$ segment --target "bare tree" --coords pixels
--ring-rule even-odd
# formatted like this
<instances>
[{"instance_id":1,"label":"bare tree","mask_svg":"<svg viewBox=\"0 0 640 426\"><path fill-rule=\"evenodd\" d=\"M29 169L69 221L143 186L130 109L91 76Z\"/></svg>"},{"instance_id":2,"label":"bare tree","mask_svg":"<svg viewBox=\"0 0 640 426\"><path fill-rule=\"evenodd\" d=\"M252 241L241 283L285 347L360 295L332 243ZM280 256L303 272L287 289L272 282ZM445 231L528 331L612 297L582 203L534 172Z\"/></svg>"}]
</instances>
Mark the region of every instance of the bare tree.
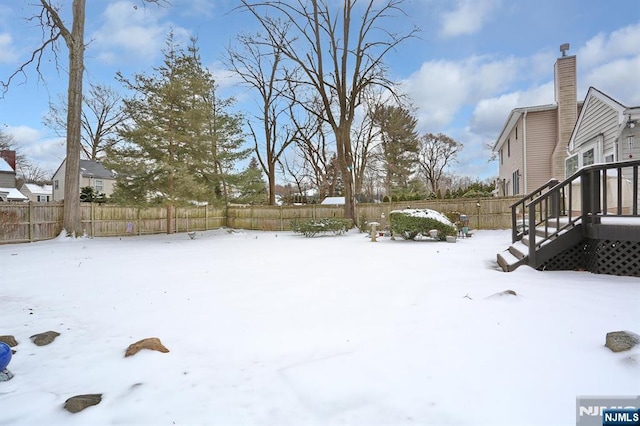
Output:
<instances>
[{"instance_id":1,"label":"bare tree","mask_svg":"<svg viewBox=\"0 0 640 426\"><path fill-rule=\"evenodd\" d=\"M66 154L66 158L63 219L63 228L70 234L76 236L82 233L82 229L80 217L80 193L79 182L80 174L81 128L83 84L85 42L84 37L86 9L86 0L73 0L71 8L71 27L63 21L59 5L55 4L52 0L40 0L41 11L30 19L38 22L42 32L42 44L32 52L30 58L19 67L2 85L5 93L14 79L19 74L25 75L26 69L30 64L35 64L39 79L43 77L40 72L40 67L47 48L51 49L57 62L57 43L62 38L68 50L68 68ZM162 0L140 0L144 2L157 3Z\"/></svg>"},{"instance_id":2,"label":"bare tree","mask_svg":"<svg viewBox=\"0 0 640 426\"><path fill-rule=\"evenodd\" d=\"M428 133L419 138L419 144L420 146L418 158L418 165L428 184L431 190L434 194L438 191L441 179L447 166L456 161L457 154L463 149L463 145L459 142L441 133L436 134Z\"/></svg>"},{"instance_id":3,"label":"bare tree","mask_svg":"<svg viewBox=\"0 0 640 426\"><path fill-rule=\"evenodd\" d=\"M83 96L83 105L81 123L82 130L81 135L82 144L81 148L86 158L92 160L98 160L111 148L121 140L116 131L126 118L122 103L122 97L113 89L105 85L90 83L88 95ZM49 113L44 120L45 125L51 128L60 136L64 136L66 131L67 102L61 97L59 104L49 103Z\"/></svg>"},{"instance_id":4,"label":"bare tree","mask_svg":"<svg viewBox=\"0 0 640 426\"><path fill-rule=\"evenodd\" d=\"M385 30L384 21L395 14L402 13L403 0L367 0L361 9L358 0L344 0L336 12L331 6L334 2L326 0L295 1L291 2L273 1L251 2L247 0L241 0L243 9L248 10L254 15L267 34L271 34L273 40L285 40L282 46L282 53L299 67L304 78L299 83L308 87L312 98L320 98L324 109L319 117L329 125L335 136L337 152L337 160L344 185L345 207L345 217L354 219L353 154L351 135L351 128L357 109L361 102L364 91L373 86L382 86L394 93L394 83L386 77L383 59L388 53L416 32L416 28L405 34L395 33ZM271 12L277 12L292 26L285 32Z\"/></svg>"},{"instance_id":5,"label":"bare tree","mask_svg":"<svg viewBox=\"0 0 640 426\"><path fill-rule=\"evenodd\" d=\"M239 35L237 39L240 45L240 50L228 48L226 52L227 67L239 75L244 82L259 93L260 99L259 107L260 115L256 117L262 125L261 131L257 131L250 121L249 126L259 163L267 176L268 184L269 205L275 205L276 169L277 163L285 151L294 141L292 130L283 125L281 117L285 113L289 111L291 107L290 97L285 97L281 94L290 87L290 83L284 76L285 71L281 66L283 57L281 49L283 40L273 39L274 36L282 37L284 33L261 35ZM286 26L287 22L280 24ZM258 142L263 139L263 143Z\"/></svg>"}]
</instances>

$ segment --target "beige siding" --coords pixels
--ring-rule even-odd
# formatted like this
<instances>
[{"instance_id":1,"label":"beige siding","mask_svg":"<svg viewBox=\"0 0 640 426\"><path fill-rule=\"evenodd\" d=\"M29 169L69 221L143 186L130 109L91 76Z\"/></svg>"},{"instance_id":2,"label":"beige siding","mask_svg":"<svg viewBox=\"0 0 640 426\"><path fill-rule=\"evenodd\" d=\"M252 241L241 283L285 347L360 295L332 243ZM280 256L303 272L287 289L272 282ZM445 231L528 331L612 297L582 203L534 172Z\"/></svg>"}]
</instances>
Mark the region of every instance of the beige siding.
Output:
<instances>
[{"instance_id":1,"label":"beige siding","mask_svg":"<svg viewBox=\"0 0 640 426\"><path fill-rule=\"evenodd\" d=\"M514 195L513 174L515 171L519 171L520 175L524 177L524 163L522 123L521 118L511 131L506 142L503 145L499 154L499 160L500 164L499 171L499 179L503 186L504 195ZM518 190L519 195L524 194L524 179L520 176L520 184ZM516 132L518 137L516 139Z\"/></svg>"},{"instance_id":2,"label":"beige siding","mask_svg":"<svg viewBox=\"0 0 640 426\"><path fill-rule=\"evenodd\" d=\"M557 114L555 109L550 111L545 111L529 113L526 118L527 122L527 165L527 193L531 192L545 183L552 178L551 157L556 146L557 126ZM561 175L556 178L562 178Z\"/></svg>"}]
</instances>

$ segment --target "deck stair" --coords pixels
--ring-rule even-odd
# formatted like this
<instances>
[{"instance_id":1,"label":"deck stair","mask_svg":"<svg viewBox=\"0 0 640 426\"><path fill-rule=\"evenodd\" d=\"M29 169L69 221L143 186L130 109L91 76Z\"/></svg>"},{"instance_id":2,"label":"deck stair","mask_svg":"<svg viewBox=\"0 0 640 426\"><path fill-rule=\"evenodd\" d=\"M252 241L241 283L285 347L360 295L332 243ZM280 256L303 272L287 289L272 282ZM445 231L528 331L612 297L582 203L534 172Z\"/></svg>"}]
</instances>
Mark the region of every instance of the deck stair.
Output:
<instances>
[{"instance_id":1,"label":"deck stair","mask_svg":"<svg viewBox=\"0 0 640 426\"><path fill-rule=\"evenodd\" d=\"M638 175L639 160L601 164L585 167L564 181L551 180L511 206L512 214L512 244L505 250L497 254L497 264L506 272L510 272L523 265L527 265L537 269L585 269L600 273L640 276L640 217L638 203L639 182ZM625 247L625 253L617 253L620 247ZM604 261L597 256L605 256Z\"/></svg>"}]
</instances>

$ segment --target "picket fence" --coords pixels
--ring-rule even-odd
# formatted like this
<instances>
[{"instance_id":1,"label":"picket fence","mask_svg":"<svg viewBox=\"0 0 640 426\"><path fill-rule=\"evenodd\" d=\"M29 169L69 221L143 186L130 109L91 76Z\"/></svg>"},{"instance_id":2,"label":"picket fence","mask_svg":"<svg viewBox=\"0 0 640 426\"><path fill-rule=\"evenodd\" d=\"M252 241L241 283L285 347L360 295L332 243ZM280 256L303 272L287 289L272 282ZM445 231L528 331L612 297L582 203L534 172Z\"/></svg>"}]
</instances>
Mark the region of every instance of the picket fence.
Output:
<instances>
[{"instance_id":1,"label":"picket fence","mask_svg":"<svg viewBox=\"0 0 640 426\"><path fill-rule=\"evenodd\" d=\"M285 206L254 206L230 205L222 208L209 206L178 207L170 211L168 207L137 207L102 204L82 203L81 216L84 232L91 237L142 235L175 232L205 231L225 227L237 229L272 231L289 231L292 219L344 218L344 206L317 205ZM390 211L407 208L427 208L446 213L467 215L471 229L508 229L511 225L511 214L510 207L518 198L504 198L463 199L417 201L394 203L356 204L356 226L373 221L380 222L382 227L387 227ZM30 202L26 203L0 203L0 244L30 242L52 239L59 235L62 230L62 220L63 202L44 203Z\"/></svg>"}]
</instances>

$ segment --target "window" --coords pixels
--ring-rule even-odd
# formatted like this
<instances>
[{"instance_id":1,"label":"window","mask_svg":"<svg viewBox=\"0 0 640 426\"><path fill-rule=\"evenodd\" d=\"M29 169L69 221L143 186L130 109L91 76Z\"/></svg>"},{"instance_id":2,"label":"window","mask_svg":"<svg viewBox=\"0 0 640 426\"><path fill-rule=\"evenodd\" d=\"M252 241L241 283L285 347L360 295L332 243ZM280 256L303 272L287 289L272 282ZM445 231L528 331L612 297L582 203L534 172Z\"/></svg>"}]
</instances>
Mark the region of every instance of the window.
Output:
<instances>
[{"instance_id":1,"label":"window","mask_svg":"<svg viewBox=\"0 0 640 426\"><path fill-rule=\"evenodd\" d=\"M594 164L595 160L595 153L594 148L592 148L587 151L585 151L582 155L582 162L583 167L589 165Z\"/></svg>"},{"instance_id":2,"label":"window","mask_svg":"<svg viewBox=\"0 0 640 426\"><path fill-rule=\"evenodd\" d=\"M568 177L572 175L578 170L579 166L579 159L577 154L566 159L565 161L566 177Z\"/></svg>"},{"instance_id":3,"label":"window","mask_svg":"<svg viewBox=\"0 0 640 426\"><path fill-rule=\"evenodd\" d=\"M40 202L45 202L49 201L49 197L45 195L38 195L37 197L37 201Z\"/></svg>"},{"instance_id":4,"label":"window","mask_svg":"<svg viewBox=\"0 0 640 426\"><path fill-rule=\"evenodd\" d=\"M605 163L609 163L614 162L614 154L607 154L609 155L605 155Z\"/></svg>"},{"instance_id":5,"label":"window","mask_svg":"<svg viewBox=\"0 0 640 426\"><path fill-rule=\"evenodd\" d=\"M94 186L97 193L102 193L103 191L103 180L101 179L95 179L94 182Z\"/></svg>"},{"instance_id":6,"label":"window","mask_svg":"<svg viewBox=\"0 0 640 426\"><path fill-rule=\"evenodd\" d=\"M59 182L60 181L56 180L54 182L54 189L58 190L59 188Z\"/></svg>"},{"instance_id":7,"label":"window","mask_svg":"<svg viewBox=\"0 0 640 426\"><path fill-rule=\"evenodd\" d=\"M507 152L509 158L510 156L510 151L511 153L510 144L510 139L508 139L507 144Z\"/></svg>"},{"instance_id":8,"label":"window","mask_svg":"<svg viewBox=\"0 0 640 426\"><path fill-rule=\"evenodd\" d=\"M513 186L513 195L518 195L520 192L520 175L519 170L516 170L513 174L512 178Z\"/></svg>"},{"instance_id":9,"label":"window","mask_svg":"<svg viewBox=\"0 0 640 426\"><path fill-rule=\"evenodd\" d=\"M517 141L518 137L518 129L516 125L515 130L515 138Z\"/></svg>"},{"instance_id":10,"label":"window","mask_svg":"<svg viewBox=\"0 0 640 426\"><path fill-rule=\"evenodd\" d=\"M503 148L502 150L501 148L500 153L500 164L502 165L504 162Z\"/></svg>"}]
</instances>

